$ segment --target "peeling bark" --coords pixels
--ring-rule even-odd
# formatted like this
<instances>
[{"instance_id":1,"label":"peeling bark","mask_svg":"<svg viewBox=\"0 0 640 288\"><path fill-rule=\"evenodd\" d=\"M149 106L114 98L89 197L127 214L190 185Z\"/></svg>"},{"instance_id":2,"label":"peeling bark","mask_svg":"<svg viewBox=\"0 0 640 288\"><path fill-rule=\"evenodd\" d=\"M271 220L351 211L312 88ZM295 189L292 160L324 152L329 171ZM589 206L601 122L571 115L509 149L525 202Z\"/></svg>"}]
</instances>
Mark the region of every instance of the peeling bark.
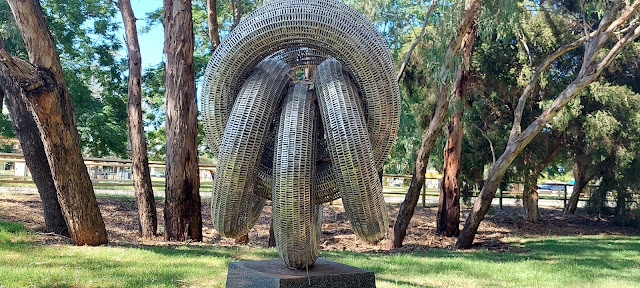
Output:
<instances>
[{"instance_id":1,"label":"peeling bark","mask_svg":"<svg viewBox=\"0 0 640 288\"><path fill-rule=\"evenodd\" d=\"M445 117L449 104L448 95L452 89L445 85L441 84L438 88L438 98L435 110L431 121L423 137L421 145L416 161L415 168L409 189L400 207L397 219L394 225L393 238L393 247L397 248L401 247L410 221L414 213L420 194L420 190L425 182L425 175L428 163L429 156L442 127L442 123ZM482 0L472 0L469 1L461 22L457 29L456 37L452 38L445 54L445 60L441 68L439 75L439 80L445 80L445 77L455 57L460 54L464 44L464 39L467 35L469 30L475 25L475 21L481 9L482 4Z\"/></svg>"},{"instance_id":2,"label":"peeling bark","mask_svg":"<svg viewBox=\"0 0 640 288\"><path fill-rule=\"evenodd\" d=\"M32 0L10 0L8 1L25 44L31 64L10 57L6 51L2 51L0 58L22 90L23 98L34 115L39 128L61 208L74 243L78 245L98 245L107 243L107 235L102 217L99 210L91 182L81 152L73 107L63 74L61 63L52 37L46 23L39 2Z\"/></svg>"},{"instance_id":3,"label":"peeling bark","mask_svg":"<svg viewBox=\"0 0 640 288\"><path fill-rule=\"evenodd\" d=\"M29 169L43 204L43 211L45 223L45 231L67 236L70 236L62 211L60 207L54 182L52 177L50 168L38 128L32 114L28 109L22 97L20 87L12 80L6 77L9 73L4 66L0 66L0 73L4 75L3 80L0 80L0 98L4 98L7 107L10 113L11 121L21 146L26 164ZM0 35L0 49L6 49L2 39L2 35Z\"/></svg>"}]
</instances>

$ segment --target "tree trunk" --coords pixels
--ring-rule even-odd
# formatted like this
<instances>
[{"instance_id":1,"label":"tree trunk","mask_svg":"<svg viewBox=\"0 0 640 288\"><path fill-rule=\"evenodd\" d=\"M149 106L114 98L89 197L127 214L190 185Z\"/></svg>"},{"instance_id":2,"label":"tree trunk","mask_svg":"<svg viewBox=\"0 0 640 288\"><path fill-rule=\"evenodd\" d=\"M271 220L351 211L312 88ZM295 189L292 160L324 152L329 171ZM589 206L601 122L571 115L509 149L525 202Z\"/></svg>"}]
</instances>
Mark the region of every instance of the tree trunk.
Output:
<instances>
[{"instance_id":1,"label":"tree trunk","mask_svg":"<svg viewBox=\"0 0 640 288\"><path fill-rule=\"evenodd\" d=\"M28 109L21 95L20 87L13 81L3 82L0 91L0 95L4 97L6 105L10 113L11 121L22 149L26 164L29 169L42 201L45 224L45 232L51 232L62 235L69 236L69 232L60 207L55 186L37 125L31 113ZM0 49L6 49L2 39L2 35L0 35ZM1 72L6 75L5 71Z\"/></svg>"},{"instance_id":2,"label":"tree trunk","mask_svg":"<svg viewBox=\"0 0 640 288\"><path fill-rule=\"evenodd\" d=\"M273 224L273 217L270 222L269 231L268 246L266 247L276 247L275 234Z\"/></svg>"},{"instance_id":3,"label":"tree trunk","mask_svg":"<svg viewBox=\"0 0 640 288\"><path fill-rule=\"evenodd\" d=\"M608 52L604 52L605 57L599 57L601 50L614 33L620 28L624 29L627 22L637 11L640 7L640 1L625 4L625 9L621 10L623 2L617 1L612 1L607 4L607 9L603 14L596 31L592 32L593 37L587 37L584 56L580 71L574 80L557 96L546 110L541 114L523 131L519 132L522 111L528 95L525 91L519 100L518 106L514 114L515 118L511 136L503 153L491 168L484 186L474 205L473 209L467 218L463 229L458 239L456 246L463 249L471 247L479 226L490 206L496 190L508 167L517 156L539 132L551 122L557 114L587 86L597 79L620 51L640 36L640 27L635 25L633 21L629 24L629 31L621 37L616 38L616 42ZM530 82L528 87L537 81L534 76ZM555 52L551 57L559 57ZM539 66L537 74L541 71Z\"/></svg>"},{"instance_id":4,"label":"tree trunk","mask_svg":"<svg viewBox=\"0 0 640 288\"><path fill-rule=\"evenodd\" d=\"M468 85L467 79L469 78L476 28L475 19L473 19L462 41L463 60L458 69L454 94L452 98L453 107L455 111L448 128L447 140L444 151L444 159L443 178L441 185L437 217L437 232L450 237L459 235L460 211L460 172L462 151L463 131L462 119L466 100L466 93Z\"/></svg>"},{"instance_id":5,"label":"tree trunk","mask_svg":"<svg viewBox=\"0 0 640 288\"><path fill-rule=\"evenodd\" d=\"M583 191L587 185L590 179L587 174L587 172L589 165L589 156L579 152L574 155L572 165L573 170L573 174L575 182L574 184L572 193L568 201L564 211L565 214L574 214L577 209L578 204L580 195Z\"/></svg>"},{"instance_id":6,"label":"tree trunk","mask_svg":"<svg viewBox=\"0 0 640 288\"><path fill-rule=\"evenodd\" d=\"M197 161L197 114L195 88L195 70L193 61L194 41L192 16L190 0L164 0L164 9L166 70L165 84L166 104L166 190L164 215L165 223L165 240L184 241L189 240L202 241L201 199L199 193L199 177Z\"/></svg>"},{"instance_id":7,"label":"tree trunk","mask_svg":"<svg viewBox=\"0 0 640 288\"><path fill-rule=\"evenodd\" d=\"M37 125L34 120L32 114L27 110L26 106L18 89L17 94L9 93L6 94L5 102L10 113L13 126L22 149L26 164L29 169L42 201L45 224L45 231L67 236L69 236L69 232L62 213L50 169Z\"/></svg>"},{"instance_id":8,"label":"tree trunk","mask_svg":"<svg viewBox=\"0 0 640 288\"><path fill-rule=\"evenodd\" d=\"M440 85L438 89L438 101L431 121L423 137L420 149L417 156L415 168L411 183L406 195L400 207L397 219L394 225L393 238L393 247L397 248L401 247L410 221L412 217L420 195L420 190L424 184L429 155L437 137L441 131L442 123L445 117L449 103L447 97L449 93L450 89L444 85ZM464 38L468 35L468 31L475 25L475 21L481 9L482 4L482 0L470 0L463 15L463 19L457 29L456 36L452 38L445 54L445 60L441 68L439 75L440 80L444 80L445 76L451 65L455 56L459 54L464 44Z\"/></svg>"},{"instance_id":9,"label":"tree trunk","mask_svg":"<svg viewBox=\"0 0 640 288\"><path fill-rule=\"evenodd\" d=\"M525 210L526 220L532 222L538 222L540 217L539 216L538 201L537 182L539 174L540 174L535 168L531 167L528 170L525 166L526 171L524 173L524 188L522 198L524 210Z\"/></svg>"},{"instance_id":10,"label":"tree trunk","mask_svg":"<svg viewBox=\"0 0 640 288\"><path fill-rule=\"evenodd\" d=\"M242 0L238 0L234 1L235 0L230 0L231 4L231 11L233 18L233 22L230 30L233 30L239 23L242 16Z\"/></svg>"},{"instance_id":11,"label":"tree trunk","mask_svg":"<svg viewBox=\"0 0 640 288\"><path fill-rule=\"evenodd\" d=\"M397 219L394 225L393 238L393 247L398 248L402 247L402 243L406 235L406 231L413 215L420 195L420 191L425 182L425 175L428 163L428 159L437 137L440 133L441 129L441 124L446 114L448 103L447 97L445 93L440 93L434 114L429 126L423 138L416 162L414 173L409 188L401 205L398 214Z\"/></svg>"},{"instance_id":12,"label":"tree trunk","mask_svg":"<svg viewBox=\"0 0 640 288\"><path fill-rule=\"evenodd\" d=\"M443 178L441 185L438 207L437 218L437 232L445 236L451 237L459 235L460 211L460 184L459 179L462 144L462 126L460 116L457 112L448 127L448 135L444 152L444 159Z\"/></svg>"},{"instance_id":13,"label":"tree trunk","mask_svg":"<svg viewBox=\"0 0 640 288\"><path fill-rule=\"evenodd\" d=\"M217 16L217 0L206 0L206 5L208 20L209 36L211 44L211 50L213 53L219 44L220 44L219 27Z\"/></svg>"},{"instance_id":14,"label":"tree trunk","mask_svg":"<svg viewBox=\"0 0 640 288\"><path fill-rule=\"evenodd\" d=\"M144 238L151 238L155 236L157 232L157 216L153 191L149 168L142 110L141 105L141 57L138 40L136 24L136 20L129 0L118 0L117 5L121 12L125 28L129 62L128 97L127 111L128 113L129 135L131 146L132 166L134 181L134 186L138 210L140 234Z\"/></svg>"},{"instance_id":15,"label":"tree trunk","mask_svg":"<svg viewBox=\"0 0 640 288\"><path fill-rule=\"evenodd\" d=\"M38 1L32 0L12 0L8 1L25 44L32 65L10 57L4 50L2 60L22 89L23 96L34 115L39 128L60 204L71 236L76 245L98 245L107 243L107 235L102 217L99 210L91 182L80 149L75 117L70 95L66 85L58 53Z\"/></svg>"}]
</instances>

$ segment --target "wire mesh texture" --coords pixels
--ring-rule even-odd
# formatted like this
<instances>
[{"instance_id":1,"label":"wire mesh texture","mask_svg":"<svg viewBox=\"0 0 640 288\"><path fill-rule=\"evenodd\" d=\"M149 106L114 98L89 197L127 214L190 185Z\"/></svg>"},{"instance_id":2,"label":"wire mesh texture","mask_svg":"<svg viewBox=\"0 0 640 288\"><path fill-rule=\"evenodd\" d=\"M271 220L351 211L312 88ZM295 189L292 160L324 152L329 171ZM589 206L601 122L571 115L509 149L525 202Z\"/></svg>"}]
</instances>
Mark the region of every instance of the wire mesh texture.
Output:
<instances>
[{"instance_id":1,"label":"wire mesh texture","mask_svg":"<svg viewBox=\"0 0 640 288\"><path fill-rule=\"evenodd\" d=\"M334 0L276 0L267 3L243 19L215 50L207 67L202 95L203 121L209 149L218 154L218 167L214 181L211 211L213 225L222 236L238 237L247 233L255 223L267 199L273 200L273 223L279 255L290 269L308 268L317 260L322 216L322 204L341 197L348 218L356 235L367 241L377 240L385 236L389 224L380 181L377 172L387 156L397 133L400 113L400 98L391 57L385 41L370 21L353 9ZM315 78L298 81L295 72L307 68L317 69Z\"/></svg>"},{"instance_id":2,"label":"wire mesh texture","mask_svg":"<svg viewBox=\"0 0 640 288\"><path fill-rule=\"evenodd\" d=\"M357 90L340 63L334 59L328 59L318 66L315 77L316 91L325 131L329 144L329 149L332 162L337 174L338 184L346 215L356 235L368 241L375 241L385 236L389 221L388 214L384 201L381 182L375 164L370 142L366 130L366 124Z\"/></svg>"},{"instance_id":3,"label":"wire mesh texture","mask_svg":"<svg viewBox=\"0 0 640 288\"><path fill-rule=\"evenodd\" d=\"M221 235L229 237L238 237L246 234L255 223L266 200L256 195L253 191L255 183L257 160L264 147L264 143L269 133L268 129L273 120L276 108L289 85L292 77L290 68L283 61L268 59L256 66L243 85L239 93L228 122L218 156L218 164L214 181L212 197L212 223Z\"/></svg>"},{"instance_id":4,"label":"wire mesh texture","mask_svg":"<svg viewBox=\"0 0 640 288\"><path fill-rule=\"evenodd\" d=\"M216 154L221 144L227 122L237 94L245 79L255 65L270 55L284 49L306 47L321 51L338 59L350 73L363 97L369 135L376 162L376 167L380 168L389 152L397 133L400 111L400 102L398 86L396 82L393 63L387 44L371 22L351 7L334 0L276 0L267 3L254 11L237 25L217 48L207 66L203 88L202 107L204 127L207 134L208 145Z\"/></svg>"},{"instance_id":5,"label":"wire mesh texture","mask_svg":"<svg viewBox=\"0 0 640 288\"><path fill-rule=\"evenodd\" d=\"M316 112L317 118L316 124L317 152L317 162L312 185L312 196L316 203L326 203L338 199L339 195L336 176L332 167L328 153L326 141L321 123L320 114ZM315 69L322 61L326 60L329 56L321 51L305 47L289 48L281 50L269 56L269 58L280 59L289 65L293 71L301 70L307 68ZM273 180L272 170L273 162L275 137L276 129L273 128L267 139L264 151L261 157L257 173L258 177L256 186L254 192L260 196L270 200L272 199L271 190L272 192ZM277 116L272 126L277 128L279 118Z\"/></svg>"},{"instance_id":6,"label":"wire mesh texture","mask_svg":"<svg viewBox=\"0 0 640 288\"><path fill-rule=\"evenodd\" d=\"M297 269L301 269L316 261L318 254L318 244L320 232L319 213L321 205L316 204L311 195L311 188L316 164L315 158L316 149L314 133L316 105L312 99L313 93L308 85L302 84L297 84L290 89L282 107L276 140L273 172L275 181L273 187L273 221L274 233L279 253L287 266Z\"/></svg>"}]
</instances>

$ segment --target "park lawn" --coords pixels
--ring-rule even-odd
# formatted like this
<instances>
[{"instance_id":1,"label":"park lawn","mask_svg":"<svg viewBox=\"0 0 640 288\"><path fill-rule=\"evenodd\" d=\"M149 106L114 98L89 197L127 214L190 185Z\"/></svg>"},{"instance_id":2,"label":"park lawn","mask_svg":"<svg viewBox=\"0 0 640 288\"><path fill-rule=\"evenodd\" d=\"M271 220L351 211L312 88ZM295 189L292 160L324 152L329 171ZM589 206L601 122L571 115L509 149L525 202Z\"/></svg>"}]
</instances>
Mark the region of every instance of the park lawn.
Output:
<instances>
[{"instance_id":1,"label":"park lawn","mask_svg":"<svg viewBox=\"0 0 640 288\"><path fill-rule=\"evenodd\" d=\"M526 252L457 251L435 250L402 254L362 253L343 251L323 251L320 257L375 271L378 287L563 287L567 286L588 287L637 287L640 282L640 236L628 237L586 236L582 237L550 237L518 240L518 249ZM222 287L225 282L227 266L230 261L269 259L277 257L277 252L273 249L242 247L219 247L208 245L155 246L121 246L79 247L67 245L43 245L33 241L34 235L20 224L0 221L0 287Z\"/></svg>"}]
</instances>

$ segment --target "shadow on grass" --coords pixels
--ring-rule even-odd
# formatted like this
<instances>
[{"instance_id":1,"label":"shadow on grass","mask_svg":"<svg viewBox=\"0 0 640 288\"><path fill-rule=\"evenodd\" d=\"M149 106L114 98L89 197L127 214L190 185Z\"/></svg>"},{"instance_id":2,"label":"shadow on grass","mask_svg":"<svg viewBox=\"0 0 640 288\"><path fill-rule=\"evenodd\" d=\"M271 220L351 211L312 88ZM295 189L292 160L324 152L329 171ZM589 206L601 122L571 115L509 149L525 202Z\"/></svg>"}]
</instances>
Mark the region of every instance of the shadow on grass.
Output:
<instances>
[{"instance_id":1,"label":"shadow on grass","mask_svg":"<svg viewBox=\"0 0 640 288\"><path fill-rule=\"evenodd\" d=\"M236 246L229 247L227 246L200 246L197 244L181 244L161 246L123 243L119 243L112 246L117 247L139 249L169 257L175 256L196 257L206 257L227 258L233 261L245 261L259 259L270 259L278 257L278 253L274 248L266 249L256 249L248 247Z\"/></svg>"},{"instance_id":2,"label":"shadow on grass","mask_svg":"<svg viewBox=\"0 0 640 288\"><path fill-rule=\"evenodd\" d=\"M568 275L578 281L585 282L612 277L630 283L640 283L640 273L630 272L630 269L640 270L640 237L611 237L589 236L587 237L566 237L526 241L524 245L528 251L523 253L482 251L462 251L434 250L401 254L387 254L323 251L321 256L342 263L374 271L379 279L391 283L396 283L396 279L398 284L419 287L424 284L412 281L412 276L428 278L432 277L445 278L458 275L473 279L499 279L520 276L508 275L518 269L529 270L532 274L539 273L546 274ZM399 279L392 276L396 275L413 275Z\"/></svg>"},{"instance_id":3,"label":"shadow on grass","mask_svg":"<svg viewBox=\"0 0 640 288\"><path fill-rule=\"evenodd\" d=\"M424 285L462 285L467 282L477 285L493 286L499 283L509 283L515 286L536 286L537 281L551 281L550 286L564 286L573 283L588 283L592 281L612 278L632 284L640 283L640 236L611 237L597 236L581 237L561 237L532 239L521 244L526 252L456 251L434 249L420 252L388 254L384 253L362 253L346 251L321 251L321 257L353 266L374 271L378 280L393 285L413 287L430 287ZM99 247L45 246L29 240L29 233L22 224L0 221L0 252L20 255L21 261L5 264L0 260L0 270L9 271L16 281L34 281L44 287L60 287L89 286L96 283L106 286L133 287L154 286L183 286L203 281L210 286L221 286L224 282L229 262L279 258L275 249L259 249L248 247L230 247L208 246L196 244L163 246L120 244ZM524 277L530 282L517 282ZM20 286L21 282L17 283L9 286ZM33 274L39 278L28 278ZM538 276L547 278L537 280Z\"/></svg>"}]
</instances>

